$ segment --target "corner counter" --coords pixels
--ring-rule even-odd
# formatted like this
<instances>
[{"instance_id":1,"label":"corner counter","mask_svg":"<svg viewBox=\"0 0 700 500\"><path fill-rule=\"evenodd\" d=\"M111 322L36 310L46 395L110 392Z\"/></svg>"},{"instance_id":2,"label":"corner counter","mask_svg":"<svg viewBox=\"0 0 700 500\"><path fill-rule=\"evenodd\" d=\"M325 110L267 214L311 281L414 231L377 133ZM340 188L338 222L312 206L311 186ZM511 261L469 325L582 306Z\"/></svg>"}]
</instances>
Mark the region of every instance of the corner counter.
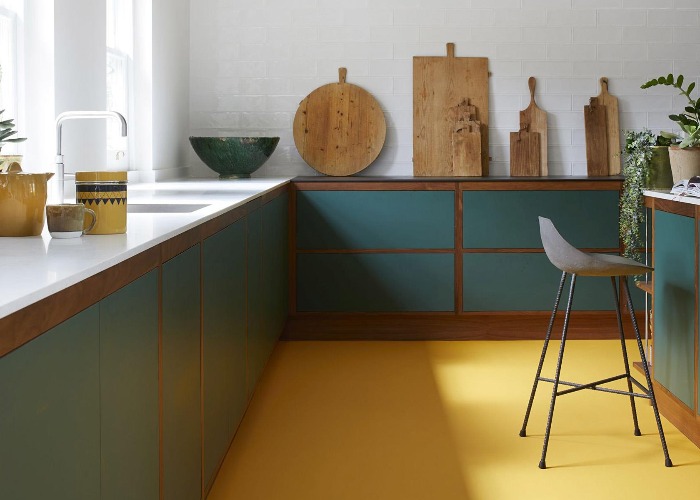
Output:
<instances>
[{"instance_id":1,"label":"corner counter","mask_svg":"<svg viewBox=\"0 0 700 500\"><path fill-rule=\"evenodd\" d=\"M698 251L700 211L700 199L694 197L671 195L668 190L645 191L645 205L651 209L652 247L652 263L654 267L652 300L653 336L652 372L660 411L694 443L700 447L700 388L698 384L698 373L700 369L700 359L698 355L698 318L700 258Z\"/></svg>"}]
</instances>

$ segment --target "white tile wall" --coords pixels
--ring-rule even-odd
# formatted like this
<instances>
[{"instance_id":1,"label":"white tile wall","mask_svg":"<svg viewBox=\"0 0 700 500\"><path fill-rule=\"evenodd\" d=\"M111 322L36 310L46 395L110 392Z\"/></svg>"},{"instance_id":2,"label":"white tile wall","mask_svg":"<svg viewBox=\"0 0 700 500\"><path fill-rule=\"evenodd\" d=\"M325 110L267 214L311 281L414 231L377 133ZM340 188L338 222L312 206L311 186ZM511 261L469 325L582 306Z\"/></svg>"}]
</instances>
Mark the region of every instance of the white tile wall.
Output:
<instances>
[{"instance_id":1,"label":"white tile wall","mask_svg":"<svg viewBox=\"0 0 700 500\"><path fill-rule=\"evenodd\" d=\"M337 80L337 67L348 67L348 81L362 86L375 96L385 113L388 127L385 147L377 161L362 173L369 175L412 175L412 56L417 55L444 55L445 42L455 42L457 56L489 56L491 124L490 138L491 172L506 176L509 170L509 133L518 127L518 111L529 103L527 77L536 76L538 105L549 112L549 171L554 175L585 175L586 166L582 108L599 90L599 77L609 76L611 92L620 99L621 128L671 129L667 116L686 104L669 88L638 89L647 79L671 72L683 73L687 81L700 80L700 0L352 0L191 0L191 135L280 135L281 142L271 160L260 171L260 176L315 174L300 157L294 145L291 128L298 103L318 86ZM214 175L192 154L193 175Z\"/></svg>"}]
</instances>

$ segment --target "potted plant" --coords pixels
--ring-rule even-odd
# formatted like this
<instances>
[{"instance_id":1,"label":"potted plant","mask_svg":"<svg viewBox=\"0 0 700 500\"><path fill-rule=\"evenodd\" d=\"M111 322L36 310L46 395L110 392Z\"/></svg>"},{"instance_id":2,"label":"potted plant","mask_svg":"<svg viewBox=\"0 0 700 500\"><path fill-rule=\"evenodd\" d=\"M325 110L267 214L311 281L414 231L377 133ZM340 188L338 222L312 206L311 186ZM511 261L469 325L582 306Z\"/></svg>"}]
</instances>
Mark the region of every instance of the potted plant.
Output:
<instances>
[{"instance_id":1,"label":"potted plant","mask_svg":"<svg viewBox=\"0 0 700 500\"><path fill-rule=\"evenodd\" d=\"M17 133L13 119L2 120L2 115L5 110L0 110L0 152L2 151L2 147L9 143L17 143L25 141L26 138L13 138L11 137ZM4 172L18 167L21 162L21 155L4 155L0 154L0 172ZM0 65L0 82L2 78L2 69Z\"/></svg>"},{"instance_id":2,"label":"potted plant","mask_svg":"<svg viewBox=\"0 0 700 500\"><path fill-rule=\"evenodd\" d=\"M695 87L695 82L688 83L687 88L683 89L684 78L682 74L677 77L671 74L650 80L640 87L645 89L661 85L674 87L679 90L680 94L687 98L688 104L682 113L669 115L670 119L678 124L685 134L685 138L677 145L670 145L669 153L674 182L689 178L696 175L700 175L700 99L695 100L690 96Z\"/></svg>"}]
</instances>

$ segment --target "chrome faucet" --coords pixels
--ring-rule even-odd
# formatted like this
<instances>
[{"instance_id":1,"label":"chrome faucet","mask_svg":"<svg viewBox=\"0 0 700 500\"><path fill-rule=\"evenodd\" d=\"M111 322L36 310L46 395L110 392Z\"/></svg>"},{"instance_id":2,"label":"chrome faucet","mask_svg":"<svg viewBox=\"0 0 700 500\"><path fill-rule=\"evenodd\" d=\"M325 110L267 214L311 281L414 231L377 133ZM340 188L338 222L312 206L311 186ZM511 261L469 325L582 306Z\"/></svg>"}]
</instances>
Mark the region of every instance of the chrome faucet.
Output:
<instances>
[{"instance_id":1,"label":"chrome faucet","mask_svg":"<svg viewBox=\"0 0 700 500\"><path fill-rule=\"evenodd\" d=\"M59 114L56 120L56 141L57 145L56 166L56 174L58 185L58 191L59 203L63 203L64 199L64 167L62 149L62 125L64 121L72 119L111 118L109 117L118 118L121 122L121 133L122 137L127 137L127 123L123 115L115 111L69 111Z\"/></svg>"}]
</instances>

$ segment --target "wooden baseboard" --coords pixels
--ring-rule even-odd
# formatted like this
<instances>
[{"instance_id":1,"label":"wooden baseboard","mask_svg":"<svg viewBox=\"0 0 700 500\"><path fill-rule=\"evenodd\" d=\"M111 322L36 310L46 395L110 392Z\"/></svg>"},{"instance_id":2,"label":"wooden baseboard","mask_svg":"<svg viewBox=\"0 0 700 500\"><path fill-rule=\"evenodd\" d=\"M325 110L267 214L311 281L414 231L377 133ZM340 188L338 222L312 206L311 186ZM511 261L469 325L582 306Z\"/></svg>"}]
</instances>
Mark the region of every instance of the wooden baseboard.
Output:
<instances>
[{"instance_id":1,"label":"wooden baseboard","mask_svg":"<svg viewBox=\"0 0 700 500\"><path fill-rule=\"evenodd\" d=\"M660 413L667 419L697 446L700 447L700 416L696 415L694 411L688 407L658 382L653 381L655 395ZM673 450L670 450L672 460Z\"/></svg>"},{"instance_id":2,"label":"wooden baseboard","mask_svg":"<svg viewBox=\"0 0 700 500\"><path fill-rule=\"evenodd\" d=\"M468 313L457 315L449 313L421 314L388 314L302 313L290 315L282 336L282 340L505 340L544 339L551 312ZM613 311L576 311L571 314L568 339L609 339L618 338L617 321ZM564 314L559 312L553 330L553 338L558 339L561 335ZM626 313L623 317L626 338L634 338L632 325ZM637 313L638 324L643 325L644 313Z\"/></svg>"}]
</instances>

